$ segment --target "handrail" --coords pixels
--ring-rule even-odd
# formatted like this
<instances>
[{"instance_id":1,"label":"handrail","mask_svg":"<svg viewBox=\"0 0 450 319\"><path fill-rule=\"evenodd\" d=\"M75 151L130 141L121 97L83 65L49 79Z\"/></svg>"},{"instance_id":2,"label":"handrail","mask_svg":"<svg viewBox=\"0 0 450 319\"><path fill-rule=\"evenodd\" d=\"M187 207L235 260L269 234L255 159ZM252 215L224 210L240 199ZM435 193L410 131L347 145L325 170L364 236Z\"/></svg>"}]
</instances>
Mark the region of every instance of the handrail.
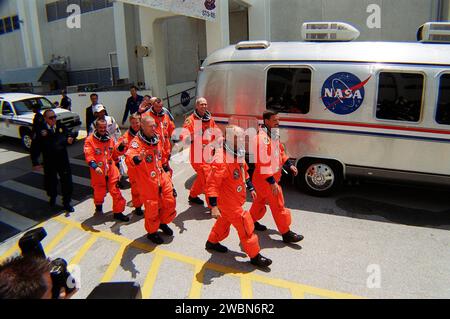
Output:
<instances>
[{"instance_id":1,"label":"handrail","mask_svg":"<svg viewBox=\"0 0 450 319\"><path fill-rule=\"evenodd\" d=\"M181 94L182 93L186 91L189 91L196 88L196 86L192 87L188 89L184 90L180 92L167 97L163 98L163 100L167 100L171 98Z\"/></svg>"}]
</instances>

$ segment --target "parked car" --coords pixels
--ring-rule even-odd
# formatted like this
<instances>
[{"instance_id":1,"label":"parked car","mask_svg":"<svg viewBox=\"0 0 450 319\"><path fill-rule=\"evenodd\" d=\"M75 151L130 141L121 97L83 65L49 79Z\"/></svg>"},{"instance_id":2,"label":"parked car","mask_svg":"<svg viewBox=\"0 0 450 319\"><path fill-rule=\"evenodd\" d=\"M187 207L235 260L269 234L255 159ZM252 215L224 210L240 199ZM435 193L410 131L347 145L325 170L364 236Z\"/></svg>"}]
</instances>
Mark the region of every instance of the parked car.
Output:
<instances>
[{"instance_id":1,"label":"parked car","mask_svg":"<svg viewBox=\"0 0 450 319\"><path fill-rule=\"evenodd\" d=\"M75 139L81 127L81 123L79 115L64 109L58 108L46 98L44 96L24 93L0 93L0 135L21 139L23 145L26 149L30 149L32 137L31 134L32 123L35 115L32 110L34 105L40 105L41 113L48 109L52 109L55 113L57 117L57 121L66 127Z\"/></svg>"}]
</instances>

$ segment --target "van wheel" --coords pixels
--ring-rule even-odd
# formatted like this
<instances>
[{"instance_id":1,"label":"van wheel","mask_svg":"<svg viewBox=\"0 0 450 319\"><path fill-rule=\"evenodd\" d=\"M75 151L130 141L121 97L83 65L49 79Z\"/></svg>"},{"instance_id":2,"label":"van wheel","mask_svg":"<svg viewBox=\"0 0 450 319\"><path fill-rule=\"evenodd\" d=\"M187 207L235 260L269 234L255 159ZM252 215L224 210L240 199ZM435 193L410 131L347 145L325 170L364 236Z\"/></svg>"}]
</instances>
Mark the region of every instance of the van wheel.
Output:
<instances>
[{"instance_id":1,"label":"van wheel","mask_svg":"<svg viewBox=\"0 0 450 319\"><path fill-rule=\"evenodd\" d=\"M341 186L343 179L343 172L342 165L337 162L327 160L315 159L299 162L299 167L298 184L305 192L311 195L321 197L329 196L337 190Z\"/></svg>"},{"instance_id":2,"label":"van wheel","mask_svg":"<svg viewBox=\"0 0 450 319\"><path fill-rule=\"evenodd\" d=\"M28 150L32 149L31 148L32 138L31 134L32 134L30 130L26 129L28 130L23 130L21 135L22 145Z\"/></svg>"}]
</instances>

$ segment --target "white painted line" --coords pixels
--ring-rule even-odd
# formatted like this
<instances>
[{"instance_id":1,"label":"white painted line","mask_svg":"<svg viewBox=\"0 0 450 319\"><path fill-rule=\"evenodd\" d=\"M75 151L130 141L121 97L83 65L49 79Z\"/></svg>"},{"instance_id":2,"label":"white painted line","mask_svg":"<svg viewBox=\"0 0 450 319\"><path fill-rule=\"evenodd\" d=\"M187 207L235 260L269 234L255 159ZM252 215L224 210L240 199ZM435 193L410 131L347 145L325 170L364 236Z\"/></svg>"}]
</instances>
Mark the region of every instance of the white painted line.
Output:
<instances>
[{"instance_id":1,"label":"white painted line","mask_svg":"<svg viewBox=\"0 0 450 319\"><path fill-rule=\"evenodd\" d=\"M48 202L49 198L48 197L45 190L43 190L24 184L12 180L8 180L0 184L2 186L10 189L24 194L30 196L34 197L43 201ZM58 195L57 197L56 204L62 206L62 197ZM75 205L79 203L78 201L72 199L73 205Z\"/></svg>"},{"instance_id":2,"label":"white painted line","mask_svg":"<svg viewBox=\"0 0 450 319\"><path fill-rule=\"evenodd\" d=\"M84 178L85 177L80 177L76 175L72 175L72 179L73 183L76 183L87 187L91 187L91 184L90 179ZM44 175L43 171L35 171L32 173L38 174L43 176Z\"/></svg>"},{"instance_id":3,"label":"white painted line","mask_svg":"<svg viewBox=\"0 0 450 319\"><path fill-rule=\"evenodd\" d=\"M87 187L91 187L91 183L89 179L83 177L75 176L77 175L72 175L72 179L73 183L76 183Z\"/></svg>"},{"instance_id":4,"label":"white painted line","mask_svg":"<svg viewBox=\"0 0 450 319\"><path fill-rule=\"evenodd\" d=\"M83 160L76 159L72 158L70 158L69 161L71 164L75 164L81 166L88 167L87 163Z\"/></svg>"},{"instance_id":5,"label":"white painted line","mask_svg":"<svg viewBox=\"0 0 450 319\"><path fill-rule=\"evenodd\" d=\"M171 156L171 162L179 164L182 163L189 163L190 161L190 157L189 150L190 152L190 147L183 150L183 151Z\"/></svg>"},{"instance_id":6,"label":"white painted line","mask_svg":"<svg viewBox=\"0 0 450 319\"><path fill-rule=\"evenodd\" d=\"M29 228L38 224L38 222L13 212L5 208L1 207L0 208L0 222L4 223L13 227L19 230L19 231L23 231Z\"/></svg>"}]
</instances>

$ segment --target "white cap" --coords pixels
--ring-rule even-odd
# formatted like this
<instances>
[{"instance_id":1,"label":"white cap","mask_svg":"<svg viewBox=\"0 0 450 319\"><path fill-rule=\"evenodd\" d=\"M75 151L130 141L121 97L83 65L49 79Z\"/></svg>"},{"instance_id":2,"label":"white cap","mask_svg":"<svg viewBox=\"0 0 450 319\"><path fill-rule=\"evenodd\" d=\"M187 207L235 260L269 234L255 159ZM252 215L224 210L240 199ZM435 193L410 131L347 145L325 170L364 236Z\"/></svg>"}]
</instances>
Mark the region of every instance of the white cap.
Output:
<instances>
[{"instance_id":1,"label":"white cap","mask_svg":"<svg viewBox=\"0 0 450 319\"><path fill-rule=\"evenodd\" d=\"M96 104L93 108L93 113L95 113L93 114L98 113L102 111L106 111L105 107L101 104Z\"/></svg>"}]
</instances>

